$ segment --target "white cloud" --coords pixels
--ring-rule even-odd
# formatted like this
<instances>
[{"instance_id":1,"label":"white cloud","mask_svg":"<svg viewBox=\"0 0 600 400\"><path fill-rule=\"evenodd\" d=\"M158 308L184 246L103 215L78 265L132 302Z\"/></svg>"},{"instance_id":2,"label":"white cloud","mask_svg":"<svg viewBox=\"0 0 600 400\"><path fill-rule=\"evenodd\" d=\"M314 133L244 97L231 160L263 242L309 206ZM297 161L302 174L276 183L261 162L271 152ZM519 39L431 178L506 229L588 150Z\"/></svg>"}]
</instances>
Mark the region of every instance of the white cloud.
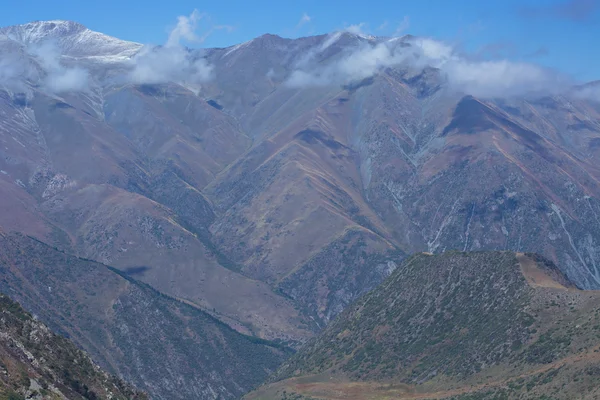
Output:
<instances>
[{"instance_id":1,"label":"white cloud","mask_svg":"<svg viewBox=\"0 0 600 400\"><path fill-rule=\"evenodd\" d=\"M573 93L576 98L587 100L591 100L600 103L600 82L595 82L582 87L576 88Z\"/></svg>"},{"instance_id":2,"label":"white cloud","mask_svg":"<svg viewBox=\"0 0 600 400\"><path fill-rule=\"evenodd\" d=\"M414 63L418 61L415 52L398 45L392 41L375 43L365 42L357 48L347 49L345 53L333 62L323 66L319 64L310 62L314 57L313 53L309 59L302 59L303 63L299 64L299 68L293 71L286 83L291 87L338 85L370 77L384 68L404 63L412 58ZM343 32L337 32L328 36L316 53L321 52L337 41L341 36ZM422 44L428 54L433 53L445 54L443 47L428 43L424 40ZM356 25L345 31L358 35L362 34L361 25Z\"/></svg>"},{"instance_id":3,"label":"white cloud","mask_svg":"<svg viewBox=\"0 0 600 400\"><path fill-rule=\"evenodd\" d=\"M348 56L343 58L336 67L342 77L348 77L354 80L363 79L373 75L381 68L402 62L405 54L399 52L395 54L391 47L384 43L373 46L365 45L363 49L352 53Z\"/></svg>"},{"instance_id":4,"label":"white cloud","mask_svg":"<svg viewBox=\"0 0 600 400\"><path fill-rule=\"evenodd\" d=\"M558 74L535 64L505 60L488 60L484 61L472 60L464 56L458 55L451 46L435 40L418 38L413 41L420 50L427 65L440 69L445 78L450 89L481 97L490 97L520 95L535 92L550 92L563 89L567 83L565 78Z\"/></svg>"},{"instance_id":5,"label":"white cloud","mask_svg":"<svg viewBox=\"0 0 600 400\"><path fill-rule=\"evenodd\" d=\"M9 53L5 53L0 59L0 87L6 88L15 91L20 91L25 88L24 81L28 79L31 75L31 71L30 67L24 59L13 54Z\"/></svg>"},{"instance_id":6,"label":"white cloud","mask_svg":"<svg viewBox=\"0 0 600 400\"><path fill-rule=\"evenodd\" d=\"M361 36L365 36L367 35L364 30L367 28L367 24L363 22L361 22L361 23L348 26L342 31L344 31L357 35Z\"/></svg>"},{"instance_id":7,"label":"white cloud","mask_svg":"<svg viewBox=\"0 0 600 400\"><path fill-rule=\"evenodd\" d=\"M28 82L39 85L44 89L50 92L57 93L72 91L81 91L89 89L89 74L87 70L77 66L67 66L62 63L60 51L54 43L49 41L27 47L9 38L0 38L0 51L2 55L0 59L0 86L16 92L28 91Z\"/></svg>"},{"instance_id":8,"label":"white cloud","mask_svg":"<svg viewBox=\"0 0 600 400\"><path fill-rule=\"evenodd\" d=\"M140 84L154 84L171 82L197 84L204 83L212 78L213 68L204 58L196 56L183 46L182 42L203 43L206 37L216 30L224 29L230 31L232 27L224 25L214 26L206 31L202 36L198 34L198 23L206 16L195 9L190 16L179 16L177 25L172 29L165 46L145 46L131 61L133 67L129 75L130 81Z\"/></svg>"},{"instance_id":9,"label":"white cloud","mask_svg":"<svg viewBox=\"0 0 600 400\"><path fill-rule=\"evenodd\" d=\"M311 63L314 63L316 57L334 44L342 37L344 33L349 33L356 36L361 37L364 39L371 39L372 37L364 32L364 28L367 26L365 22L348 26L341 30L329 34L320 46L311 49L307 52L300 56L296 64L297 70L293 73L296 75L293 80L300 76L306 75L301 73L296 74L295 72L304 72L308 73L310 69ZM314 81L323 82L318 84L320 86L326 84L326 79L315 79ZM321 75L321 71L314 71L317 75ZM292 83L292 87L296 85Z\"/></svg>"},{"instance_id":10,"label":"white cloud","mask_svg":"<svg viewBox=\"0 0 600 400\"><path fill-rule=\"evenodd\" d=\"M45 83L46 87L51 91L57 93L73 91L85 91L89 89L89 73L82 68L69 68L51 72L48 76Z\"/></svg>"},{"instance_id":11,"label":"white cloud","mask_svg":"<svg viewBox=\"0 0 600 400\"><path fill-rule=\"evenodd\" d=\"M183 40L195 43L200 43L204 41L204 37L199 37L196 33L199 21L205 16L196 9L188 16L179 16L177 25L171 30L165 47L175 47L180 45Z\"/></svg>"},{"instance_id":12,"label":"white cloud","mask_svg":"<svg viewBox=\"0 0 600 400\"><path fill-rule=\"evenodd\" d=\"M286 84L292 87L317 86L337 85L346 83L350 81L359 80L372 76L380 69L394 64L401 63L408 53L394 53L393 48L387 43L380 43L373 46L367 44L354 51L349 52L334 62L324 67L298 69L292 73Z\"/></svg>"},{"instance_id":13,"label":"white cloud","mask_svg":"<svg viewBox=\"0 0 600 400\"><path fill-rule=\"evenodd\" d=\"M296 29L297 29L308 23L310 23L312 19L313 18L306 13L303 13L297 25L296 24Z\"/></svg>"},{"instance_id":14,"label":"white cloud","mask_svg":"<svg viewBox=\"0 0 600 400\"><path fill-rule=\"evenodd\" d=\"M409 42L418 49L422 56L429 60L433 62L443 62L453 58L454 49L450 46L442 42L438 41L428 38L417 38Z\"/></svg>"},{"instance_id":15,"label":"white cloud","mask_svg":"<svg viewBox=\"0 0 600 400\"><path fill-rule=\"evenodd\" d=\"M30 54L34 56L46 73L46 75L43 79L42 83L43 87L52 92L57 93L73 91L84 91L89 89L89 72L78 66L68 67L62 64L60 50L53 42L48 41L38 45L34 46L29 49Z\"/></svg>"},{"instance_id":16,"label":"white cloud","mask_svg":"<svg viewBox=\"0 0 600 400\"><path fill-rule=\"evenodd\" d=\"M480 97L490 97L519 95L534 92L552 92L557 90L564 89L566 83L561 77L554 73L532 64L516 62L511 62L506 60L494 61L472 62L465 60L458 59L445 64L442 70L446 73L450 85L456 89Z\"/></svg>"},{"instance_id":17,"label":"white cloud","mask_svg":"<svg viewBox=\"0 0 600 400\"><path fill-rule=\"evenodd\" d=\"M558 74L533 64L505 60L489 61L476 61L459 54L448 44L428 38L404 39L405 45L398 45L400 38L395 38L387 41L367 42L355 49L351 49L347 53L324 66L317 63L305 63L293 71L286 83L291 87L323 86L344 84L373 76L383 69L394 66L417 68L431 67L438 68L445 79L449 89L483 97L507 96L525 94L531 92L551 91L563 88L568 82ZM324 43L328 45L337 37L333 34Z\"/></svg>"},{"instance_id":18,"label":"white cloud","mask_svg":"<svg viewBox=\"0 0 600 400\"><path fill-rule=\"evenodd\" d=\"M335 32L331 34L328 35L326 39L320 47L316 52L316 53L321 52L325 50L338 40L341 36L343 32L341 31L339 32Z\"/></svg>"},{"instance_id":19,"label":"white cloud","mask_svg":"<svg viewBox=\"0 0 600 400\"><path fill-rule=\"evenodd\" d=\"M205 59L201 58L196 59L184 48L180 46L174 47L144 47L133 59L134 67L130 74L130 78L134 83L143 84L154 84L171 82L182 83L202 83L207 81L212 77L213 68Z\"/></svg>"}]
</instances>

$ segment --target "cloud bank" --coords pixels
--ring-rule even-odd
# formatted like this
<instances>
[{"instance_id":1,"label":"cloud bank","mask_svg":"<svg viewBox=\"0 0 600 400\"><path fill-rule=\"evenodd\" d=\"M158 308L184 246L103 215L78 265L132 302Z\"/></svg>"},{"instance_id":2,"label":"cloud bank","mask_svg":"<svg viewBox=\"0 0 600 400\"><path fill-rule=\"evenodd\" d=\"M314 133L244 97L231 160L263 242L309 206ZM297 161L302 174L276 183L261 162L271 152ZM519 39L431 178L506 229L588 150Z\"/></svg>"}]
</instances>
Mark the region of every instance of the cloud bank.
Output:
<instances>
[{"instance_id":1,"label":"cloud bank","mask_svg":"<svg viewBox=\"0 0 600 400\"><path fill-rule=\"evenodd\" d=\"M171 47L150 47L146 46L131 60L134 66L129 75L130 80L134 83L141 84L155 84L171 82L180 83L191 83L198 84L203 83L211 79L213 71L213 67L203 58L196 58L187 50L181 46Z\"/></svg>"},{"instance_id":2,"label":"cloud bank","mask_svg":"<svg viewBox=\"0 0 600 400\"><path fill-rule=\"evenodd\" d=\"M596 81L574 89L574 96L579 99L588 100L594 101L600 103L600 81Z\"/></svg>"},{"instance_id":3,"label":"cloud bank","mask_svg":"<svg viewBox=\"0 0 600 400\"><path fill-rule=\"evenodd\" d=\"M519 62L511 62L506 60L475 62L459 59L447 62L441 69L446 75L449 85L457 90L480 97L492 97L517 96L532 93L548 93L564 89L567 83L565 79L553 72L532 64Z\"/></svg>"},{"instance_id":4,"label":"cloud bank","mask_svg":"<svg viewBox=\"0 0 600 400\"><path fill-rule=\"evenodd\" d=\"M206 17L195 9L190 16L179 16L177 24L170 32L167 41L164 46L144 46L140 52L133 57L131 61L132 69L128 77L133 83L142 84L154 84L171 82L180 83L200 84L212 79L213 67L203 58L198 56L196 52L191 52L183 46L185 42L196 43L198 44L204 42L207 36L217 29L232 29L227 26L214 26L202 35L198 34L200 21Z\"/></svg>"},{"instance_id":5,"label":"cloud bank","mask_svg":"<svg viewBox=\"0 0 600 400\"><path fill-rule=\"evenodd\" d=\"M84 91L89 89L89 73L83 68L75 66L67 66L62 63L59 49L53 42L49 41L27 47L7 38L0 43L2 54L0 61L0 86L4 87L13 91L27 91L28 83L36 84L45 90L56 94L71 91Z\"/></svg>"},{"instance_id":6,"label":"cloud bank","mask_svg":"<svg viewBox=\"0 0 600 400\"><path fill-rule=\"evenodd\" d=\"M8 53L0 57L0 87L8 89L12 91L24 91L26 85L23 83L33 77L32 70L25 59L16 55L17 54Z\"/></svg>"},{"instance_id":7,"label":"cloud bank","mask_svg":"<svg viewBox=\"0 0 600 400\"><path fill-rule=\"evenodd\" d=\"M85 91L89 89L89 72L83 68L76 66L72 67L68 67L62 64L60 60L61 56L58 47L52 42L45 42L29 49L30 54L34 56L45 71L46 75L42 81L42 86L53 93L59 93L73 91Z\"/></svg>"},{"instance_id":8,"label":"cloud bank","mask_svg":"<svg viewBox=\"0 0 600 400\"><path fill-rule=\"evenodd\" d=\"M490 97L520 95L528 93L555 90L568 83L564 78L553 72L534 64L504 60L477 60L461 54L452 46L443 42L427 38L414 38L406 36L387 39L365 40L359 45L351 49L341 49L340 55L326 64L313 62L317 55L313 54L303 60L291 74L286 84L291 87L296 88L345 84L370 77L389 67L401 67L422 69L426 67L437 68L446 82L446 86L450 89L481 97ZM339 32L329 36L317 52L333 45L341 37ZM348 32L354 32L358 29L354 28Z\"/></svg>"}]
</instances>

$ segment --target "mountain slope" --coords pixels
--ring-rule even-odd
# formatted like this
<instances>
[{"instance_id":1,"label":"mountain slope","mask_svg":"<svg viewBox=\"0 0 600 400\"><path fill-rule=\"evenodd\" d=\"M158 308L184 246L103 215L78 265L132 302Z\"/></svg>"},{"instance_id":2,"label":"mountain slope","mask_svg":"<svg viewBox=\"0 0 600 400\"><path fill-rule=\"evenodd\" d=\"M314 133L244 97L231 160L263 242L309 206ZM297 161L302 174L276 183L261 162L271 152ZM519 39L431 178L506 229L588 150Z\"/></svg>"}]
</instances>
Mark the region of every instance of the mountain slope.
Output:
<instances>
[{"instance_id":1,"label":"mountain slope","mask_svg":"<svg viewBox=\"0 0 600 400\"><path fill-rule=\"evenodd\" d=\"M388 262L402 252L390 238L386 225L370 207L362 192L360 172L356 164L356 154L350 146L345 134L350 116L347 107L334 99L313 111L308 112L267 140L261 141L220 175L205 190L216 206L217 217L211 227L216 244L229 252L232 258L244 267L242 271L248 275L275 285L298 302L301 307L321 324L326 322L351 300L379 282L389 274ZM298 278L307 267L317 274L309 281ZM308 293L315 284L320 287L318 297L308 298ZM350 237L357 242L357 246L345 246ZM315 259L319 260L316 272L310 264ZM344 274L339 274L339 269L346 269ZM335 284L342 292L336 293ZM341 264L335 259L345 259Z\"/></svg>"},{"instance_id":2,"label":"mountain slope","mask_svg":"<svg viewBox=\"0 0 600 400\"><path fill-rule=\"evenodd\" d=\"M288 354L285 348L238 333L203 311L165 296L151 288L100 264L63 253L33 239L16 234L1 233L0 238L0 290L7 292L57 332L64 334L84 349L105 369L120 376L150 393L153 398L170 399L211 398L236 398L264 380Z\"/></svg>"},{"instance_id":3,"label":"mountain slope","mask_svg":"<svg viewBox=\"0 0 600 400\"><path fill-rule=\"evenodd\" d=\"M103 75L117 73L122 66L99 64L89 73L99 87L93 86L90 91L63 93L59 96L47 93L32 82L22 82L30 91L18 94L8 90L1 92L3 158L0 162L2 202L14 212L0 217L4 229L24 232L70 252L118 267L124 271L136 271L137 278L168 294L214 311L222 319L243 333L300 342L312 333L293 303L262 282L243 276L227 254L214 246L209 229L214 217L211 202L201 190L224 168L246 150L250 141L232 117L208 104L205 100L179 85L147 85L103 86ZM89 36L84 27L73 23L40 22L4 29L10 36L25 44L60 38L78 43ZM92 52L94 46L114 42L109 37L84 45ZM230 301L221 297L222 290L231 290L235 297ZM69 57L69 63L80 62Z\"/></svg>"},{"instance_id":4,"label":"mountain slope","mask_svg":"<svg viewBox=\"0 0 600 400\"><path fill-rule=\"evenodd\" d=\"M550 262L536 255L507 252L468 253L451 252L438 255L418 254L408 259L381 285L352 304L317 337L286 362L272 378L272 382L247 398L285 398L293 393L324 399L377 397L382 398L484 398L495 395L511 398L550 396L554 398L593 398L600 393L597 378L600 367L600 293L579 290Z\"/></svg>"},{"instance_id":5,"label":"mountain slope","mask_svg":"<svg viewBox=\"0 0 600 400\"><path fill-rule=\"evenodd\" d=\"M147 399L146 395L136 391L123 382L103 372L85 354L66 339L54 334L44 325L3 294L0 296L0 397L4 399L107 399L122 400Z\"/></svg>"},{"instance_id":6,"label":"mountain slope","mask_svg":"<svg viewBox=\"0 0 600 400\"><path fill-rule=\"evenodd\" d=\"M424 251L435 252L447 249L536 251L555 261L571 279L584 288L597 288L598 238L597 222L600 172L597 168L591 143L600 136L600 130L596 125L600 115L593 105L562 96L549 99L524 99L502 102L452 94L438 88L432 95L420 96L418 89L423 82L426 88L436 88L436 79L421 77L411 83L403 74L378 77L373 84L357 90L354 101L361 106L364 117L356 126L355 134L364 179L366 196L377 213L385 220L400 248L407 252ZM577 118L591 121L579 128L567 121Z\"/></svg>"}]
</instances>

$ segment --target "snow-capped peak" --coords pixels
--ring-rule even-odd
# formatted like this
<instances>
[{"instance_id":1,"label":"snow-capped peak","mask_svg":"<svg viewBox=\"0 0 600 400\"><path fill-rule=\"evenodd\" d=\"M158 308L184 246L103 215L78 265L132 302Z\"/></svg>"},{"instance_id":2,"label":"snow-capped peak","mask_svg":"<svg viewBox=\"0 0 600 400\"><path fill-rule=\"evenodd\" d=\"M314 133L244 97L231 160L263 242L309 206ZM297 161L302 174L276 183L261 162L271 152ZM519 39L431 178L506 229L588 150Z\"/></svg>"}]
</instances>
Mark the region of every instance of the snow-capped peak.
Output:
<instances>
[{"instance_id":1,"label":"snow-capped peak","mask_svg":"<svg viewBox=\"0 0 600 400\"><path fill-rule=\"evenodd\" d=\"M61 20L52 20L50 21L39 21L18 25L0 28L0 34L5 34L10 38L26 46L39 44L48 41L54 42L60 49L62 54L68 56L76 58L99 57L116 57L121 58L133 56L142 46L141 44L122 40L91 30L76 22Z\"/></svg>"},{"instance_id":2,"label":"snow-capped peak","mask_svg":"<svg viewBox=\"0 0 600 400\"><path fill-rule=\"evenodd\" d=\"M225 57L251 44L255 39L251 39L251 40L238 44L226 48L226 53L225 51L224 57Z\"/></svg>"},{"instance_id":3,"label":"snow-capped peak","mask_svg":"<svg viewBox=\"0 0 600 400\"><path fill-rule=\"evenodd\" d=\"M6 28L2 28L1 31L13 39L25 44L38 43L42 41L79 33L87 29L82 25L73 21L55 20L49 21L36 21L20 25L12 26Z\"/></svg>"},{"instance_id":4,"label":"snow-capped peak","mask_svg":"<svg viewBox=\"0 0 600 400\"><path fill-rule=\"evenodd\" d=\"M346 32L349 34L362 39L370 41L376 40L376 36L370 35L371 34L358 33Z\"/></svg>"}]
</instances>

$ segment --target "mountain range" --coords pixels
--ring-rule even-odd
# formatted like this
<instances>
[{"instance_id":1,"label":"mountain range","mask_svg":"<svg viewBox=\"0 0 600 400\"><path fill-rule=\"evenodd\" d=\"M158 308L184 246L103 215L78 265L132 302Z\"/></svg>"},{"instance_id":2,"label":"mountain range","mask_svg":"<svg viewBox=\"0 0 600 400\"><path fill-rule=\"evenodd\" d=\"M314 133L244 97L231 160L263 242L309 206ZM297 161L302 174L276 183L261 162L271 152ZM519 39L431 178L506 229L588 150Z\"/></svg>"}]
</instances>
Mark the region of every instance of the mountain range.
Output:
<instances>
[{"instance_id":1,"label":"mountain range","mask_svg":"<svg viewBox=\"0 0 600 400\"><path fill-rule=\"evenodd\" d=\"M235 398L263 381L294 348L299 348L354 301L386 279L410 253L423 252L502 250L539 253L559 266L566 279L580 289L600 289L600 168L600 105L595 83L545 91L532 84L527 92L502 91L478 81L457 80L456 67L470 64L436 41L418 37L381 38L346 31L294 40L268 34L230 48L188 49L172 38L162 46L145 46L100 34L71 21L40 21L0 29L0 224L5 250L1 288L57 331L66 333L104 368L118 374L157 398L167 398L175 382L187 382L176 390L184 399L196 396ZM171 355L169 367L150 371L141 349L165 347L157 356ZM164 329L137 341L155 322L149 317L156 301L156 321L166 320ZM192 364L202 358L189 350L208 351L212 372ZM240 358L219 356L227 349L253 349ZM165 345L163 340L180 340L173 332L187 332L188 342ZM240 380L221 381L217 370L240 376ZM190 370L204 370L191 385ZM93 307L91 317L77 307ZM84 275L70 267L81 264ZM35 291L24 290L26 281Z\"/></svg>"}]
</instances>

